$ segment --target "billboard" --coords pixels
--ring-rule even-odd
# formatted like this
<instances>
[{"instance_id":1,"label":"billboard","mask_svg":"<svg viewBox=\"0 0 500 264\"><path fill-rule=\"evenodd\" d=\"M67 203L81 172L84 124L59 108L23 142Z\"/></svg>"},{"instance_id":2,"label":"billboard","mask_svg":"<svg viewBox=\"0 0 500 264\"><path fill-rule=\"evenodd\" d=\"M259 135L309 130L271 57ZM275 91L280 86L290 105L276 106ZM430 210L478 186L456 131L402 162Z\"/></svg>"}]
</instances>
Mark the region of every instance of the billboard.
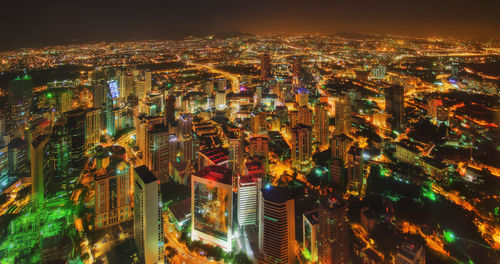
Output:
<instances>
[{"instance_id":1,"label":"billboard","mask_svg":"<svg viewBox=\"0 0 500 264\"><path fill-rule=\"evenodd\" d=\"M108 82L109 86L110 97L114 99L119 97L119 92L118 81L114 80L112 80Z\"/></svg>"},{"instance_id":2,"label":"billboard","mask_svg":"<svg viewBox=\"0 0 500 264\"><path fill-rule=\"evenodd\" d=\"M230 194L229 190L210 185L200 182L195 182L194 191L194 229L198 231L224 241L228 241L228 235L230 223L230 214L228 210L230 210Z\"/></svg>"}]
</instances>

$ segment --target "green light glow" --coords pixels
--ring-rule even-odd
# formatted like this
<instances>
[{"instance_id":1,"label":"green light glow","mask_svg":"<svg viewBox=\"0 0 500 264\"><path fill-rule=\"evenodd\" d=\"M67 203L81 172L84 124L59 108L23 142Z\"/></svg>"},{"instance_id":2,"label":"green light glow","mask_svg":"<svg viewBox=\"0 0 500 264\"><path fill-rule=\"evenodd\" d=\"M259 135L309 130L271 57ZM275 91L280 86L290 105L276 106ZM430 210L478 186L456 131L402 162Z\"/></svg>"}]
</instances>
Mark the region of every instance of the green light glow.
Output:
<instances>
[{"instance_id":1,"label":"green light glow","mask_svg":"<svg viewBox=\"0 0 500 264\"><path fill-rule=\"evenodd\" d=\"M456 237L454 233L448 230L445 230L443 234L444 234L444 238L448 243L452 243L456 241Z\"/></svg>"},{"instance_id":2,"label":"green light glow","mask_svg":"<svg viewBox=\"0 0 500 264\"><path fill-rule=\"evenodd\" d=\"M311 260L311 254L307 248L303 248L305 249L302 249L302 253L305 259L309 261Z\"/></svg>"},{"instance_id":3,"label":"green light glow","mask_svg":"<svg viewBox=\"0 0 500 264\"><path fill-rule=\"evenodd\" d=\"M49 93L45 96L48 98L52 98L53 97L52 93Z\"/></svg>"}]
</instances>

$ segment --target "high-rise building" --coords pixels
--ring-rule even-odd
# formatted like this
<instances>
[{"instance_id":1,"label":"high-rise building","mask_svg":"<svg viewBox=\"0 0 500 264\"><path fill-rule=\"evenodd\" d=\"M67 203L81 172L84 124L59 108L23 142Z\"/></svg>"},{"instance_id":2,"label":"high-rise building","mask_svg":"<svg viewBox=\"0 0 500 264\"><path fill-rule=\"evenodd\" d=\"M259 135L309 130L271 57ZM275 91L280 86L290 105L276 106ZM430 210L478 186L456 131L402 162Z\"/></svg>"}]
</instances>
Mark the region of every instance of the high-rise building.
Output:
<instances>
[{"instance_id":1,"label":"high-rise building","mask_svg":"<svg viewBox=\"0 0 500 264\"><path fill-rule=\"evenodd\" d=\"M168 126L176 123L175 114L175 98L173 95L169 95L171 96L166 97L165 104L165 114Z\"/></svg>"},{"instance_id":2,"label":"high-rise building","mask_svg":"<svg viewBox=\"0 0 500 264\"><path fill-rule=\"evenodd\" d=\"M395 264L424 264L426 263L425 256L425 250L423 246L415 242L410 240L405 240L399 248L395 259Z\"/></svg>"},{"instance_id":3,"label":"high-rise building","mask_svg":"<svg viewBox=\"0 0 500 264\"><path fill-rule=\"evenodd\" d=\"M214 245L219 246L226 251L232 251L233 195L232 170L225 167L221 166L210 166L192 175L191 182L191 240L202 240Z\"/></svg>"},{"instance_id":4,"label":"high-rise building","mask_svg":"<svg viewBox=\"0 0 500 264\"><path fill-rule=\"evenodd\" d=\"M85 158L85 120L86 114L85 110L80 109L76 109L70 111L66 113L67 122L66 125L68 129L68 134L71 139L70 149L71 157L71 168L79 170L83 169Z\"/></svg>"},{"instance_id":5,"label":"high-rise building","mask_svg":"<svg viewBox=\"0 0 500 264\"><path fill-rule=\"evenodd\" d=\"M50 136L49 165L49 172L50 184L48 187L48 193L53 196L58 192L68 190L72 186L71 167L71 140L65 118L57 120L52 129L52 132Z\"/></svg>"},{"instance_id":6,"label":"high-rise building","mask_svg":"<svg viewBox=\"0 0 500 264\"><path fill-rule=\"evenodd\" d=\"M85 117L85 148L87 152L96 146L99 145L100 139L100 110L96 108L91 108L86 110Z\"/></svg>"},{"instance_id":7,"label":"high-rise building","mask_svg":"<svg viewBox=\"0 0 500 264\"><path fill-rule=\"evenodd\" d=\"M6 146L2 146L4 147L0 147L0 192L3 192L8 185L10 181L9 179L8 154L8 147Z\"/></svg>"},{"instance_id":8,"label":"high-rise building","mask_svg":"<svg viewBox=\"0 0 500 264\"><path fill-rule=\"evenodd\" d=\"M347 188L351 193L359 195L363 198L364 194L366 185L366 176L364 159L362 154L363 150L353 145L349 150L347 156Z\"/></svg>"},{"instance_id":9,"label":"high-rise building","mask_svg":"<svg viewBox=\"0 0 500 264\"><path fill-rule=\"evenodd\" d=\"M46 177L48 173L48 161L46 153L47 151L46 147L49 140L49 137L46 135L42 135L33 140L31 147L31 155L30 159L31 163L32 193L32 202L35 207L42 205L45 197L45 191Z\"/></svg>"},{"instance_id":10,"label":"high-rise building","mask_svg":"<svg viewBox=\"0 0 500 264\"><path fill-rule=\"evenodd\" d=\"M236 188L237 176L241 171L243 166L244 156L244 148L243 131L239 130L239 131L234 132L229 135L229 159L231 164L231 168L233 171L233 182Z\"/></svg>"},{"instance_id":11,"label":"high-rise building","mask_svg":"<svg viewBox=\"0 0 500 264\"><path fill-rule=\"evenodd\" d=\"M298 116L297 117L297 124L304 124L302 125L312 126L313 124L313 111L308 107L304 105L305 106L300 106L297 111Z\"/></svg>"},{"instance_id":12,"label":"high-rise building","mask_svg":"<svg viewBox=\"0 0 500 264\"><path fill-rule=\"evenodd\" d=\"M250 117L250 130L254 133L258 133L264 130L265 130L266 122L266 116L263 112L259 112L257 113L252 113Z\"/></svg>"},{"instance_id":13,"label":"high-rise building","mask_svg":"<svg viewBox=\"0 0 500 264\"><path fill-rule=\"evenodd\" d=\"M66 89L60 93L59 98L59 105L58 109L60 113L64 113L71 110L72 108L72 96L73 98L72 92L68 89Z\"/></svg>"},{"instance_id":14,"label":"high-rise building","mask_svg":"<svg viewBox=\"0 0 500 264\"><path fill-rule=\"evenodd\" d=\"M107 96L106 99L105 107L106 129L108 135L112 137L116 135L115 121L114 100L111 96Z\"/></svg>"},{"instance_id":15,"label":"high-rise building","mask_svg":"<svg viewBox=\"0 0 500 264\"><path fill-rule=\"evenodd\" d=\"M18 179L29 175L30 167L28 153L28 147L32 147L27 145L25 141L20 138L16 137L9 142L8 147L8 158L9 176L12 178L16 178Z\"/></svg>"},{"instance_id":16,"label":"high-rise building","mask_svg":"<svg viewBox=\"0 0 500 264\"><path fill-rule=\"evenodd\" d=\"M350 114L350 106L349 97L347 93L340 95L335 102L335 134L341 134L343 133L348 135L350 131L351 127Z\"/></svg>"},{"instance_id":17,"label":"high-rise building","mask_svg":"<svg viewBox=\"0 0 500 264\"><path fill-rule=\"evenodd\" d=\"M283 187L267 186L261 190L259 198L259 250L263 256L258 263L286 263L290 264L295 263L295 252L294 248L295 236L295 203L287 188Z\"/></svg>"},{"instance_id":18,"label":"high-rise building","mask_svg":"<svg viewBox=\"0 0 500 264\"><path fill-rule=\"evenodd\" d=\"M24 131L27 125L27 122L30 116L31 105L32 103L32 98L33 84L30 76L26 75L22 77L18 77L13 80L9 82L9 104L10 108L9 127L9 133L11 137L17 137L24 138Z\"/></svg>"},{"instance_id":19,"label":"high-rise building","mask_svg":"<svg viewBox=\"0 0 500 264\"><path fill-rule=\"evenodd\" d=\"M332 158L335 159L341 159L345 163L346 159L347 152L353 142L353 140L349 137L344 134L337 134L332 137L331 142Z\"/></svg>"},{"instance_id":20,"label":"high-rise building","mask_svg":"<svg viewBox=\"0 0 500 264\"><path fill-rule=\"evenodd\" d=\"M266 53L261 56L261 80L268 80L271 76L271 59L269 54L267 53Z\"/></svg>"},{"instance_id":21,"label":"high-rise building","mask_svg":"<svg viewBox=\"0 0 500 264\"><path fill-rule=\"evenodd\" d=\"M262 187L262 180L265 174L261 162L247 162L245 165L245 169L243 174L238 176L237 189L237 217L238 225L241 227L249 225L254 225L257 223L258 211L258 200L259 192Z\"/></svg>"},{"instance_id":22,"label":"high-rise building","mask_svg":"<svg viewBox=\"0 0 500 264\"><path fill-rule=\"evenodd\" d=\"M9 83L9 105L18 104L21 102L25 102L31 105L32 96L33 90L33 83L31 77L26 74L21 77L19 76L11 81Z\"/></svg>"},{"instance_id":23,"label":"high-rise building","mask_svg":"<svg viewBox=\"0 0 500 264\"><path fill-rule=\"evenodd\" d=\"M259 157L263 157L265 161L265 164L263 164L266 173L268 172L269 164L269 139L266 137L256 136L258 137L253 137L249 139L250 144L249 149L249 157L253 157L257 156Z\"/></svg>"},{"instance_id":24,"label":"high-rise building","mask_svg":"<svg viewBox=\"0 0 500 264\"><path fill-rule=\"evenodd\" d=\"M302 73L303 71L302 66L303 56L293 56L292 59L292 73L293 83L295 84L299 84L301 79L302 79Z\"/></svg>"},{"instance_id":25,"label":"high-rise building","mask_svg":"<svg viewBox=\"0 0 500 264\"><path fill-rule=\"evenodd\" d=\"M95 177L95 217L94 221L96 229L104 228L110 226L132 219L133 215L131 204L131 199L130 195L131 191L131 174L130 165L121 159L117 158L113 158L105 171L102 170L97 173Z\"/></svg>"},{"instance_id":26,"label":"high-rise building","mask_svg":"<svg viewBox=\"0 0 500 264\"><path fill-rule=\"evenodd\" d=\"M329 129L329 120L328 109L329 105L326 103L318 103L315 107L315 121L314 119L315 136L316 142L317 142L322 146L328 146L329 144L329 134L330 136Z\"/></svg>"},{"instance_id":27,"label":"high-rise building","mask_svg":"<svg viewBox=\"0 0 500 264\"><path fill-rule=\"evenodd\" d=\"M371 71L371 79L384 79L386 74L387 68L386 66L382 65L377 65L373 67Z\"/></svg>"},{"instance_id":28,"label":"high-rise building","mask_svg":"<svg viewBox=\"0 0 500 264\"><path fill-rule=\"evenodd\" d=\"M312 134L311 127L303 124L299 124L293 128L292 133L291 152L291 156L292 166L301 171L306 171L310 168L311 164L312 152Z\"/></svg>"},{"instance_id":29,"label":"high-rise building","mask_svg":"<svg viewBox=\"0 0 500 264\"><path fill-rule=\"evenodd\" d=\"M310 256L309 262L310 261L314 263L318 261L318 243L317 243L319 232L318 233L319 225L319 210L316 209L305 213L302 216L302 225L303 235L302 233L303 248L309 252Z\"/></svg>"},{"instance_id":30,"label":"high-rise building","mask_svg":"<svg viewBox=\"0 0 500 264\"><path fill-rule=\"evenodd\" d=\"M399 85L395 85L385 90L385 102L386 100L385 108L385 112L392 116L392 120L391 125L393 129L398 131L402 128L404 115L404 88Z\"/></svg>"},{"instance_id":31,"label":"high-rise building","mask_svg":"<svg viewBox=\"0 0 500 264\"><path fill-rule=\"evenodd\" d=\"M179 129L179 134L184 135L188 135L192 134L193 130L193 119L190 113L181 113L180 116L178 123Z\"/></svg>"},{"instance_id":32,"label":"high-rise building","mask_svg":"<svg viewBox=\"0 0 500 264\"><path fill-rule=\"evenodd\" d=\"M343 178L342 171L344 164L342 160L337 158L333 158L331 163L330 170L331 180L334 185L334 187L338 188L344 186L344 182Z\"/></svg>"},{"instance_id":33,"label":"high-rise building","mask_svg":"<svg viewBox=\"0 0 500 264\"><path fill-rule=\"evenodd\" d=\"M134 236L136 245L139 251L140 256L145 264L153 264L164 263L164 244L163 239L164 235L163 230L162 205L160 184L158 180L145 165L134 168Z\"/></svg>"},{"instance_id":34,"label":"high-rise building","mask_svg":"<svg viewBox=\"0 0 500 264\"><path fill-rule=\"evenodd\" d=\"M168 172L170 155L169 157L169 133L168 126L159 119L154 119L149 122L148 121L148 125L145 137L145 147L143 155L144 164L158 177Z\"/></svg>"},{"instance_id":35,"label":"high-rise building","mask_svg":"<svg viewBox=\"0 0 500 264\"><path fill-rule=\"evenodd\" d=\"M215 105L217 109L224 109L226 106L226 92L224 90L220 90L216 92L215 97Z\"/></svg>"},{"instance_id":36,"label":"high-rise building","mask_svg":"<svg viewBox=\"0 0 500 264\"><path fill-rule=\"evenodd\" d=\"M346 202L340 197L333 196L320 199L319 216L318 256L319 263L330 264L340 264L349 263L349 230L347 214L348 207Z\"/></svg>"}]
</instances>

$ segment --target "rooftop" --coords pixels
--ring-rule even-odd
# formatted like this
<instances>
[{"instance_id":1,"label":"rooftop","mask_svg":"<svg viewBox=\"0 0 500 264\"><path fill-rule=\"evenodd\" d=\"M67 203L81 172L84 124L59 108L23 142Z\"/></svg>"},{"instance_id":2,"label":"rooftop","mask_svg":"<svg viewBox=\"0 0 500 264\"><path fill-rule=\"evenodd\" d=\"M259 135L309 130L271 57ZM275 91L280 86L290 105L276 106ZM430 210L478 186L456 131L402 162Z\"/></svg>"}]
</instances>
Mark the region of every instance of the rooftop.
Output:
<instances>
[{"instance_id":1,"label":"rooftop","mask_svg":"<svg viewBox=\"0 0 500 264\"><path fill-rule=\"evenodd\" d=\"M147 184L158 180L156 176L154 176L152 172L144 165L137 167L134 169L137 174L145 184Z\"/></svg>"}]
</instances>

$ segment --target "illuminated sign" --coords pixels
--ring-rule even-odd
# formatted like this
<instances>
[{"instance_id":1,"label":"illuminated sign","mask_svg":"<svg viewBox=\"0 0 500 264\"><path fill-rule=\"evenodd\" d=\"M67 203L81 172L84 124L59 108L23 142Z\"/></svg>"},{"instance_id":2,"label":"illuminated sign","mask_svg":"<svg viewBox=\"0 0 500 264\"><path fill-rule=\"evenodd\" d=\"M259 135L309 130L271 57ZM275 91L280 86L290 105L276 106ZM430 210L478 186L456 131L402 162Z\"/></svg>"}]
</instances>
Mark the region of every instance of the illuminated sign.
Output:
<instances>
[{"instance_id":1,"label":"illuminated sign","mask_svg":"<svg viewBox=\"0 0 500 264\"><path fill-rule=\"evenodd\" d=\"M108 82L109 84L109 91L112 99L120 97L119 96L119 94L118 81L114 80Z\"/></svg>"}]
</instances>

